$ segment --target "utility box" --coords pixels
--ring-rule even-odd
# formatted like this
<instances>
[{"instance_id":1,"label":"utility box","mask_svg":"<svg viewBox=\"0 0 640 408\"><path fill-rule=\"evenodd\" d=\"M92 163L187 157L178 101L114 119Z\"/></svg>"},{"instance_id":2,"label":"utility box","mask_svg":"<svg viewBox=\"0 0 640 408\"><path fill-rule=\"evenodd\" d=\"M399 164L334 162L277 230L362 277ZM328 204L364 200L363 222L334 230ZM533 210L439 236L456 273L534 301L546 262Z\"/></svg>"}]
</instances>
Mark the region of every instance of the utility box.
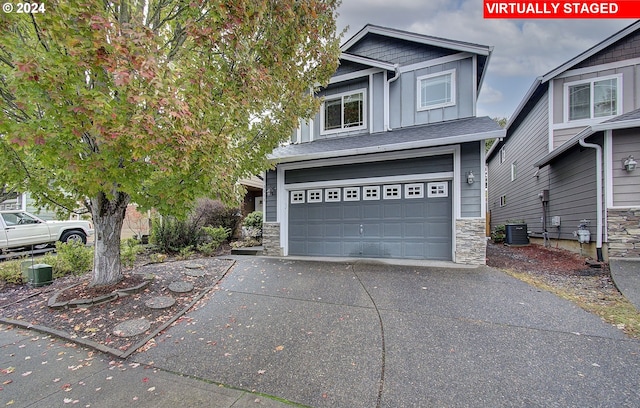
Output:
<instances>
[{"instance_id":1,"label":"utility box","mask_svg":"<svg viewBox=\"0 0 640 408\"><path fill-rule=\"evenodd\" d=\"M51 284L53 280L52 271L52 266L45 264L38 264L27 267L28 274L29 284L35 287L38 287L46 285Z\"/></svg>"},{"instance_id":2,"label":"utility box","mask_svg":"<svg viewBox=\"0 0 640 408\"><path fill-rule=\"evenodd\" d=\"M505 224L505 245L529 245L529 240L527 228L527 224Z\"/></svg>"}]
</instances>

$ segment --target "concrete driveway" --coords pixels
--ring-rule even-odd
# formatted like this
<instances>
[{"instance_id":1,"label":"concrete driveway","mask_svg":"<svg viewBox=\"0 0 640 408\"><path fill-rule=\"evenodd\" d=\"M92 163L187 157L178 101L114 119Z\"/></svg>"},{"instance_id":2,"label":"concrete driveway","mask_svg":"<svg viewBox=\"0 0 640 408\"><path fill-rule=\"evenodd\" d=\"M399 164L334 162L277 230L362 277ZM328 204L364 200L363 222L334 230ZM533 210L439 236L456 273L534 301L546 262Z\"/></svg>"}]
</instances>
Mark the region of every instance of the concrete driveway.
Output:
<instances>
[{"instance_id":1,"label":"concrete driveway","mask_svg":"<svg viewBox=\"0 0 640 408\"><path fill-rule=\"evenodd\" d=\"M474 407L518 406L603 407L640 406L640 342L629 338L615 328L566 301L536 289L491 268L418 267L359 262L317 262L271 258L237 257L236 265L206 302L156 339L156 346L131 358L164 369L270 395L313 407Z\"/></svg>"}]
</instances>

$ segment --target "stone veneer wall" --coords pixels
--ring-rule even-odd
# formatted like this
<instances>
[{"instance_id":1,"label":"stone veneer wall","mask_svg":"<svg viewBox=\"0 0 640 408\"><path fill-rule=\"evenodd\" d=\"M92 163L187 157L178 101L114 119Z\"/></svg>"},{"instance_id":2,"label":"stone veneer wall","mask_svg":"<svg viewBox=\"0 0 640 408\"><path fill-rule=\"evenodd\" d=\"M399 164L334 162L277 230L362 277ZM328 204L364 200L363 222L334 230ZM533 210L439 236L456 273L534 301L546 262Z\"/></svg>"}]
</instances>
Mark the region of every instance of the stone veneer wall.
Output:
<instances>
[{"instance_id":1,"label":"stone veneer wall","mask_svg":"<svg viewBox=\"0 0 640 408\"><path fill-rule=\"evenodd\" d=\"M282 256L282 249L280 246L280 223L272 222L263 223L263 233L262 237L263 255L270 256Z\"/></svg>"},{"instance_id":2,"label":"stone veneer wall","mask_svg":"<svg viewBox=\"0 0 640 408\"><path fill-rule=\"evenodd\" d=\"M475 219L460 219L456 220L456 252L455 263L474 265L486 265L486 224L485 219L479 218Z\"/></svg>"},{"instance_id":3,"label":"stone veneer wall","mask_svg":"<svg viewBox=\"0 0 640 408\"><path fill-rule=\"evenodd\" d=\"M640 258L640 207L626 210L608 210L607 214L608 252L609 257Z\"/></svg>"}]
</instances>

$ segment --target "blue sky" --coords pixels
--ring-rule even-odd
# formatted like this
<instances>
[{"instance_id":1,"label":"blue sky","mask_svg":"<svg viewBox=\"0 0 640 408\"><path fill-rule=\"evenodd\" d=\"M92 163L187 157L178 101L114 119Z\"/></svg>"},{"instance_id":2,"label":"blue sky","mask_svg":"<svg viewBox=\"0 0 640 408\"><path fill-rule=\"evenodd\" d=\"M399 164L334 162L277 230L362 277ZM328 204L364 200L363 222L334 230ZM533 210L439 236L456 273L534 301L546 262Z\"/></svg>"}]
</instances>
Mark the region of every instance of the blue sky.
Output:
<instances>
[{"instance_id":1,"label":"blue sky","mask_svg":"<svg viewBox=\"0 0 640 408\"><path fill-rule=\"evenodd\" d=\"M343 0L338 12L338 30L349 28L342 41L348 39L368 23L435 36L481 44L495 46L478 102L478 116L510 117L537 76L543 75L635 21L626 19L591 19L571 20L567 19L531 20L483 19L483 0Z\"/></svg>"}]
</instances>

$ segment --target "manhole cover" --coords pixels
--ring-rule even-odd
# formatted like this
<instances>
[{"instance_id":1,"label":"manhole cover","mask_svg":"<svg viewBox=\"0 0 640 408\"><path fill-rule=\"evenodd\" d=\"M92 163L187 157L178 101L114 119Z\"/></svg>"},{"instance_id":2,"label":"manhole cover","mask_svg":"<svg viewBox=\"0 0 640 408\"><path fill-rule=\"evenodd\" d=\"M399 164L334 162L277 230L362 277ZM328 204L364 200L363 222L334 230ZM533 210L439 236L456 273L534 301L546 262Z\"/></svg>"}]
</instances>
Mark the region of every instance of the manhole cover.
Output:
<instances>
[{"instance_id":1,"label":"manhole cover","mask_svg":"<svg viewBox=\"0 0 640 408\"><path fill-rule=\"evenodd\" d=\"M151 325L149 321L143 318L125 321L119 324L114 328L113 334L119 337L128 337L135 336L141 334L145 332L149 329Z\"/></svg>"},{"instance_id":2,"label":"manhole cover","mask_svg":"<svg viewBox=\"0 0 640 408\"><path fill-rule=\"evenodd\" d=\"M170 291L178 293L184 293L192 291L194 288L193 284L188 282L176 281L178 282L172 282L168 287Z\"/></svg>"},{"instance_id":3,"label":"manhole cover","mask_svg":"<svg viewBox=\"0 0 640 408\"><path fill-rule=\"evenodd\" d=\"M162 309L172 307L175 303L175 299L171 297L167 296L157 296L159 297L154 297L146 301L145 304L148 307L154 309Z\"/></svg>"}]
</instances>

